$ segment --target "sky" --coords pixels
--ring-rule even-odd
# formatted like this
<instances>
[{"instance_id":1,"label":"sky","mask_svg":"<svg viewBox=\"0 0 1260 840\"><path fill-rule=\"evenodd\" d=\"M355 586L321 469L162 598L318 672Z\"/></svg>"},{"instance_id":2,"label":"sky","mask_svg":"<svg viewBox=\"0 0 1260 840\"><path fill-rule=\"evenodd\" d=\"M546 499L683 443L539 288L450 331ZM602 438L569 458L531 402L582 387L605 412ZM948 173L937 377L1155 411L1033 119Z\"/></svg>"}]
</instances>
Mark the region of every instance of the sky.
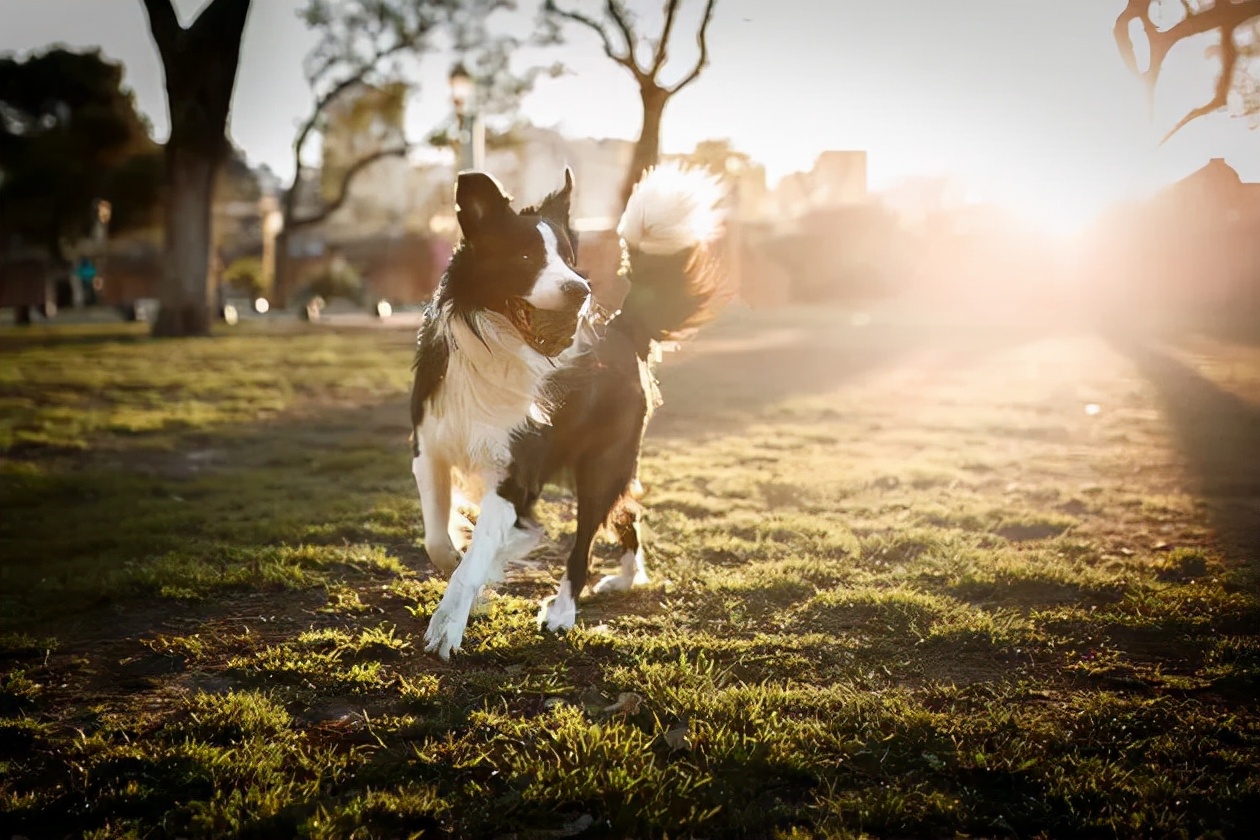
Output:
<instances>
[{"instance_id":1,"label":"sky","mask_svg":"<svg viewBox=\"0 0 1260 840\"><path fill-rule=\"evenodd\" d=\"M866 149L871 189L887 188L913 176L954 176L973 199L1003 204L1054 230L1079 228L1114 200L1140 196L1193 171L1213 157L1225 157L1246 180L1260 181L1260 132L1223 115L1196 121L1161 147L1158 141L1179 114L1207 99L1213 77L1202 41L1170 55L1155 119L1148 113L1143 88L1123 67L1111 37L1111 26L1124 0L720 0L710 31L710 67L666 107L662 141L665 152L688 152L702 139L725 138L766 166L771 182L794 170L807 170L825 149ZM293 171L291 145L295 126L310 107L311 95L301 73L301 60L316 40L295 15L303 0L254 0L246 28L229 131L253 163L265 163L286 179ZM127 66L125 81L162 140L168 130L161 69L140 0L0 0L0 51L22 55L57 43L96 48ZM635 138L642 118L636 88L627 71L606 59L593 33L574 29L560 50L521 53L519 63L563 61L572 72L540 83L522 104L525 117L573 136ZM445 78L454 56L436 53L420 65L408 114L408 132L417 139L450 113ZM697 53L690 31L680 23L663 78L670 82L686 71ZM629 0L646 23L659 18L660 0ZM182 19L194 17L204 0L176 0ZM502 19L500 27L519 30L530 26L530 14ZM694 18L700 0L685 0L684 6ZM590 0L569 0L568 7L591 6Z\"/></svg>"}]
</instances>

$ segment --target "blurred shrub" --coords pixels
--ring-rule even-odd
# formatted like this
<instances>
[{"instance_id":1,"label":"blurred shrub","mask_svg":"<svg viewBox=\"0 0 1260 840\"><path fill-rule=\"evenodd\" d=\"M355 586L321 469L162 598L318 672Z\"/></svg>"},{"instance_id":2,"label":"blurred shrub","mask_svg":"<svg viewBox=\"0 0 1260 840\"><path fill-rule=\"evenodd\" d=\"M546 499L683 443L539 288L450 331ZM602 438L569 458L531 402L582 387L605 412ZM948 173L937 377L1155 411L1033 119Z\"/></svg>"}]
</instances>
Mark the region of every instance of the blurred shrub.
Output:
<instances>
[{"instance_id":1,"label":"blurred shrub","mask_svg":"<svg viewBox=\"0 0 1260 840\"><path fill-rule=\"evenodd\" d=\"M235 260L225 269L222 278L224 284L243 297L248 297L252 299L265 296L266 291L261 260L255 257L243 257Z\"/></svg>"},{"instance_id":2,"label":"blurred shrub","mask_svg":"<svg viewBox=\"0 0 1260 840\"><path fill-rule=\"evenodd\" d=\"M318 296L328 300L340 297L361 304L364 290L362 277L349 263L340 259L333 259L328 266L313 277L307 289L307 296Z\"/></svg>"}]
</instances>

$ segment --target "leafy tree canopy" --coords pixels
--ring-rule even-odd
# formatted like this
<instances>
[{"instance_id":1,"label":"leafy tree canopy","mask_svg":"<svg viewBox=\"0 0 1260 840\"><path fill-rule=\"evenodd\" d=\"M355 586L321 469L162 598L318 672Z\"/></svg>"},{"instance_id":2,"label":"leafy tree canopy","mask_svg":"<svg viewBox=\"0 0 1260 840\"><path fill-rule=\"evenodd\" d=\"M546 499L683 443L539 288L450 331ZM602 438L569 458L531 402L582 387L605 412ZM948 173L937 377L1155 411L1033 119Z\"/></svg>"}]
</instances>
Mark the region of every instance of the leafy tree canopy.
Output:
<instances>
[{"instance_id":1,"label":"leafy tree canopy","mask_svg":"<svg viewBox=\"0 0 1260 840\"><path fill-rule=\"evenodd\" d=\"M122 86L123 67L102 57L99 51L77 52L56 48L26 59L0 58L0 232L0 246L11 247L16 239L47 249L54 257L60 254L60 243L89 233L94 219L95 200L106 199L113 205L113 230L151 223L163 176L159 147L150 139L148 122L136 111L133 95Z\"/></svg>"}]
</instances>

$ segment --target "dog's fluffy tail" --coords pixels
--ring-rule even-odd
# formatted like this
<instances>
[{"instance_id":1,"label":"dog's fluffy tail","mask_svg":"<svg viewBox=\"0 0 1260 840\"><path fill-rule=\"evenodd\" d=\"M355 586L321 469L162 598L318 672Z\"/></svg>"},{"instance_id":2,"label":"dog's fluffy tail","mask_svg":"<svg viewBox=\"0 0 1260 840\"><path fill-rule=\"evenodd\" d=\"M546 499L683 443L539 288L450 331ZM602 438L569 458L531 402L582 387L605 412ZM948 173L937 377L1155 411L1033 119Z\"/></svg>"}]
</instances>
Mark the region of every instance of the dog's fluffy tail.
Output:
<instances>
[{"instance_id":1,"label":"dog's fluffy tail","mask_svg":"<svg viewBox=\"0 0 1260 840\"><path fill-rule=\"evenodd\" d=\"M618 225L618 231L627 248L623 266L631 285L616 321L633 333L636 344L646 351L648 342L680 340L714 316L731 291L724 281L717 250L724 216L718 205L722 198L722 187L705 171L667 163L650 169L636 185Z\"/></svg>"}]
</instances>

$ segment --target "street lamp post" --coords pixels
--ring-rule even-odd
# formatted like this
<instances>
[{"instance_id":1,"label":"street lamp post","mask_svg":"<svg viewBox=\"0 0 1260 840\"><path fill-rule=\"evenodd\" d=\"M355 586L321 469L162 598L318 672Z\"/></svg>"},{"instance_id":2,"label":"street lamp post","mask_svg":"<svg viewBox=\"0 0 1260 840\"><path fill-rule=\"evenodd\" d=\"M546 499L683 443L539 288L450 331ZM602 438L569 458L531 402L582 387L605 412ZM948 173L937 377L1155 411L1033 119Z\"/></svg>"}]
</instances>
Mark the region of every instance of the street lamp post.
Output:
<instances>
[{"instance_id":1,"label":"street lamp post","mask_svg":"<svg viewBox=\"0 0 1260 840\"><path fill-rule=\"evenodd\" d=\"M449 76L450 93L457 120L459 140L458 165L459 170L482 169L484 158L484 130L478 111L476 83L461 60L453 67Z\"/></svg>"}]
</instances>

